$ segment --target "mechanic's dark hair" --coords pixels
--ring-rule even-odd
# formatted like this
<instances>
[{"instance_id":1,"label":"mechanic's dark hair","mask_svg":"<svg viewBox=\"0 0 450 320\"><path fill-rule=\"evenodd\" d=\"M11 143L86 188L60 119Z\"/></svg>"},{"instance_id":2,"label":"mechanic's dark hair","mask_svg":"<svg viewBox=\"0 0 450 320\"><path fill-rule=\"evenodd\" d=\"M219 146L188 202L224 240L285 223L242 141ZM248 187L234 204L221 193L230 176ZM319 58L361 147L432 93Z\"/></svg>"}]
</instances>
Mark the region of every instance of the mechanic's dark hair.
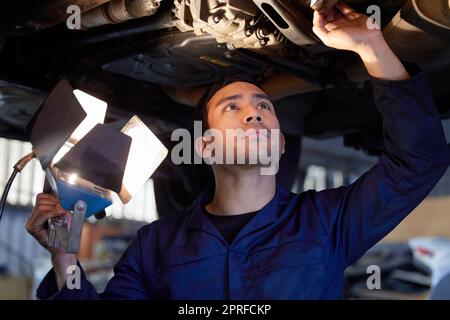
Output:
<instances>
[{"instance_id":1,"label":"mechanic's dark hair","mask_svg":"<svg viewBox=\"0 0 450 320\"><path fill-rule=\"evenodd\" d=\"M232 83L237 82L245 82L250 83L258 87L261 87L259 79L244 75L236 74L226 76L220 79L211 85L202 96L199 100L195 108L194 113L194 121L201 121L203 133L209 128L208 121L208 111L207 106L210 100L214 95L218 91L222 88Z\"/></svg>"}]
</instances>

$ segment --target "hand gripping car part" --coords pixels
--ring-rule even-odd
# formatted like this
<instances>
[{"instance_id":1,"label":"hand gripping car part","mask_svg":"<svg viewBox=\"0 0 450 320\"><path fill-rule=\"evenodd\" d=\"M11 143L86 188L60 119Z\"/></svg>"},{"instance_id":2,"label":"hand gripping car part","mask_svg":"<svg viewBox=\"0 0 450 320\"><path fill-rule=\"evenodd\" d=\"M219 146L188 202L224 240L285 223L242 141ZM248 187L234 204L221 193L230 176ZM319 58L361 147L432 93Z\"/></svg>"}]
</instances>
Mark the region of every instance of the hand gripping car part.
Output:
<instances>
[{"instance_id":1,"label":"hand gripping car part","mask_svg":"<svg viewBox=\"0 0 450 320\"><path fill-rule=\"evenodd\" d=\"M311 0L310 2L310 6L313 10L318 11L327 11L334 7L334 5L339 1L337 0Z\"/></svg>"}]
</instances>

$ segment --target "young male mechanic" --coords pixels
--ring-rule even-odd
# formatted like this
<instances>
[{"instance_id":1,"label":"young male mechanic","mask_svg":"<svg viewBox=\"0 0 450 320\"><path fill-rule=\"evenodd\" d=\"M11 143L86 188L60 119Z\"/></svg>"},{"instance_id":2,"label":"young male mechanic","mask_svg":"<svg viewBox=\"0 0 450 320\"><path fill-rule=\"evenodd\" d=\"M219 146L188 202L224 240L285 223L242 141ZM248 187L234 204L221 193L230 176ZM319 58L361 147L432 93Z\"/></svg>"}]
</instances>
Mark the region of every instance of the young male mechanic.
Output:
<instances>
[{"instance_id":1,"label":"young male mechanic","mask_svg":"<svg viewBox=\"0 0 450 320\"><path fill-rule=\"evenodd\" d=\"M66 284L68 266L77 264L77 257L51 248L53 268L47 275L38 289L38 298L72 299L341 299L345 268L354 262L402 221L427 195L450 165L450 155L437 110L423 74L408 72L387 45L379 29L367 29L367 17L342 4L337 4L339 13L327 14L314 13L314 31L325 44L333 48L353 51L359 54L372 78L375 102L383 118L384 141L385 149L377 164L351 185L319 192L309 191L296 195L276 186L275 175L261 175L259 165L213 165L215 188L202 193L189 208L160 219L140 229L135 240L114 268L115 274L102 294L98 294L82 272L81 289L69 289ZM227 81L210 91L199 105L209 128L221 130L257 128L278 129L279 124L271 101L259 87L249 82ZM39 194L35 208L27 223L27 229L45 248L47 241L46 222L48 218L68 213L59 207L57 199L49 194ZM207 147L207 140L201 140L199 146L200 152Z\"/></svg>"}]
</instances>

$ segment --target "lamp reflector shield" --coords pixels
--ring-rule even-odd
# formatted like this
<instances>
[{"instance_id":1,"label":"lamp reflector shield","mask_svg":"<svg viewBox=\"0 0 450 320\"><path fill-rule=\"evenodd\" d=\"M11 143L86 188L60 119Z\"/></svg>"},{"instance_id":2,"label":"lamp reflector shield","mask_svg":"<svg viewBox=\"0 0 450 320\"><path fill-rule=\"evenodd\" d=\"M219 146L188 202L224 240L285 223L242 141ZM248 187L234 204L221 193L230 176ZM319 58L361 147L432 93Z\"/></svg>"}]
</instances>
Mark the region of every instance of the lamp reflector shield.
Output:
<instances>
[{"instance_id":1,"label":"lamp reflector shield","mask_svg":"<svg viewBox=\"0 0 450 320\"><path fill-rule=\"evenodd\" d=\"M75 141L75 143L80 140L96 125L100 123L104 123L105 116L107 108L107 103L80 90L74 90L73 92L75 96L86 113L86 116L82 122L72 134L70 139Z\"/></svg>"},{"instance_id":2,"label":"lamp reflector shield","mask_svg":"<svg viewBox=\"0 0 450 320\"><path fill-rule=\"evenodd\" d=\"M86 113L86 116L83 120L73 132L69 138L59 150L53 159L52 164L56 163L97 124L102 124L105 118L107 107L107 103L84 92L80 90L73 90L73 93L80 105Z\"/></svg>"},{"instance_id":3,"label":"lamp reflector shield","mask_svg":"<svg viewBox=\"0 0 450 320\"><path fill-rule=\"evenodd\" d=\"M109 190L103 189L91 183L91 182L75 176L72 174L67 174L54 167L46 170L46 180L59 198L62 207L67 210L74 210L74 207L77 201L82 200L87 204L86 218L103 210L112 204L112 197L113 193ZM69 180L74 179L73 183Z\"/></svg>"},{"instance_id":4,"label":"lamp reflector shield","mask_svg":"<svg viewBox=\"0 0 450 320\"><path fill-rule=\"evenodd\" d=\"M73 90L67 80L61 80L51 92L32 119L29 125L31 129L30 140L33 146L33 150L37 153L41 165L44 170L50 166L53 158L87 115L74 95Z\"/></svg>"},{"instance_id":5,"label":"lamp reflector shield","mask_svg":"<svg viewBox=\"0 0 450 320\"><path fill-rule=\"evenodd\" d=\"M128 158L123 179L123 184L119 196L123 203L127 203L146 182L168 154L168 150L146 125L136 116L133 116L121 131L131 137L132 141Z\"/></svg>"},{"instance_id":6,"label":"lamp reflector shield","mask_svg":"<svg viewBox=\"0 0 450 320\"><path fill-rule=\"evenodd\" d=\"M114 128L107 125L98 124L81 140L57 163L54 166L69 175L68 183L75 182L77 177L85 179L102 188L110 190L119 193L121 189L123 177L130 148L132 142L132 138Z\"/></svg>"},{"instance_id":7,"label":"lamp reflector shield","mask_svg":"<svg viewBox=\"0 0 450 320\"><path fill-rule=\"evenodd\" d=\"M67 80L61 80L50 93L48 97L33 118L29 125L31 129L30 140L44 170L53 164L57 162L80 140L97 124L104 122L107 106L106 102L96 98L82 91L73 89Z\"/></svg>"}]
</instances>

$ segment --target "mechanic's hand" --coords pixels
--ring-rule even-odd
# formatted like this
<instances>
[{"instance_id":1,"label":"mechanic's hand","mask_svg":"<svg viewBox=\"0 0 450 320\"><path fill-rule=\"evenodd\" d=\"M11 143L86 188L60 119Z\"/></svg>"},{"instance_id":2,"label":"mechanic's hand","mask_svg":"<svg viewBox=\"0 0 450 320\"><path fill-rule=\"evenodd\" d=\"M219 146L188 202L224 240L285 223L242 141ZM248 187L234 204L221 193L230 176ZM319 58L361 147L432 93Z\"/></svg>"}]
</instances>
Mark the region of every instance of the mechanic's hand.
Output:
<instances>
[{"instance_id":1,"label":"mechanic's hand","mask_svg":"<svg viewBox=\"0 0 450 320\"><path fill-rule=\"evenodd\" d=\"M71 219L71 214L60 206L59 200L53 194L41 193L36 196L36 204L31 214L28 218L25 228L41 245L52 253L52 255L56 255L65 253L64 249L48 247L48 226L47 222L49 218L64 216L67 220L67 223L70 227Z\"/></svg>"},{"instance_id":2,"label":"mechanic's hand","mask_svg":"<svg viewBox=\"0 0 450 320\"><path fill-rule=\"evenodd\" d=\"M342 2L338 2L333 9L327 12L314 12L313 29L314 33L320 38L325 45L337 49L354 51L359 54L364 50L367 45L372 43L382 37L382 33L378 27L365 15L357 12Z\"/></svg>"},{"instance_id":3,"label":"mechanic's hand","mask_svg":"<svg viewBox=\"0 0 450 320\"><path fill-rule=\"evenodd\" d=\"M48 247L48 233L47 222L49 218L64 216L66 218L68 226L70 227L72 214L62 208L57 197L51 194L42 193L37 195L36 200L36 204L26 223L26 230L45 248L52 254L52 262L55 271L58 288L61 289L64 285L68 277L67 268L70 266L77 264L77 254L67 254L64 248L58 248Z\"/></svg>"}]
</instances>

